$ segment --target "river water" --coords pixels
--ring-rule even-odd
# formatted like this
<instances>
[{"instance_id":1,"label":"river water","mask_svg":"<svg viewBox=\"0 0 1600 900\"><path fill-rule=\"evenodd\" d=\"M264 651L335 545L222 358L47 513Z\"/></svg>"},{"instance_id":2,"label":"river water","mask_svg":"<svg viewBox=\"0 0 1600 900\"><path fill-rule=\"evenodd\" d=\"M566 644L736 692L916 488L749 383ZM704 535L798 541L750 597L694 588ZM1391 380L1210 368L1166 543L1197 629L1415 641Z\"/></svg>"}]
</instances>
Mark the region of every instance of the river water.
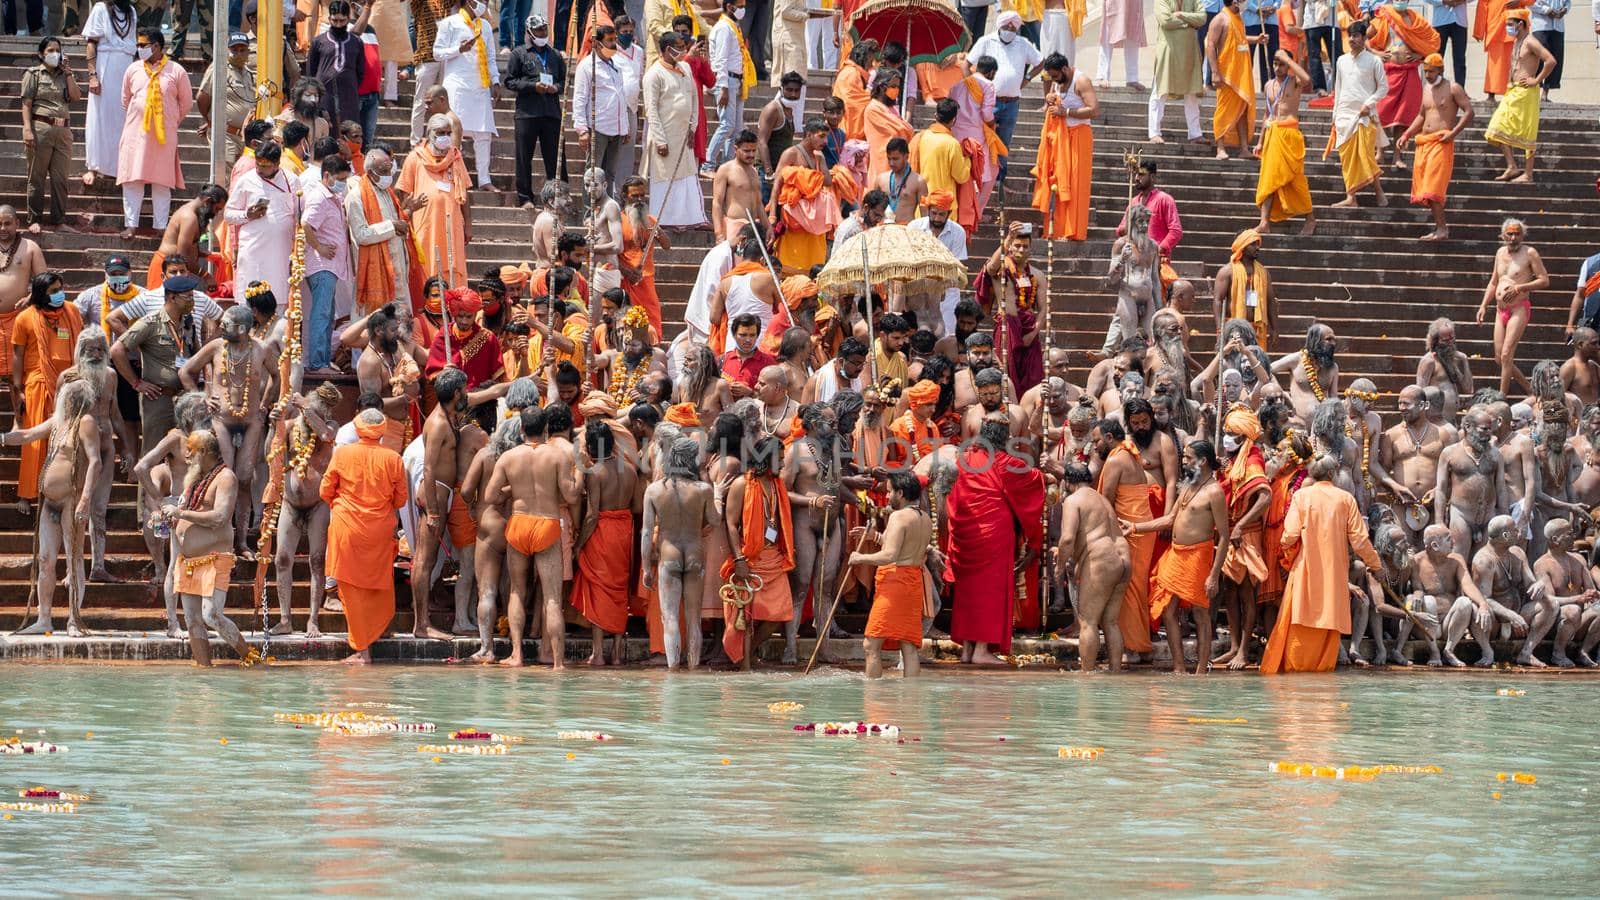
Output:
<instances>
[{"instance_id":1,"label":"river water","mask_svg":"<svg viewBox=\"0 0 1600 900\"><path fill-rule=\"evenodd\" d=\"M396 895L454 889L475 895L729 896L800 891L854 895L1227 894L1315 896L1359 894L1592 894L1597 874L1595 824L1597 680L1417 672L1273 678L937 673L921 680L868 683L854 673L677 676L645 671L548 673L436 667L217 669L7 665L0 673L0 734L67 744L70 754L0 757L0 794L39 784L94 796L73 815L18 812L0 823L0 894ZM344 737L273 722L273 712L331 712L349 706L438 724L439 734ZM1270 774L1275 759L1334 765L1440 765L1441 775L1386 775L1366 784ZM465 726L526 737L505 756L440 756L415 751ZM900 725L903 741L796 735L795 722L862 720ZM618 738L606 744L557 740L558 730L597 729ZM1060 746L1104 746L1097 760L1060 759ZM1498 771L1535 773L1538 784L1498 783ZM776 701L804 702L802 712L770 713Z\"/></svg>"}]
</instances>

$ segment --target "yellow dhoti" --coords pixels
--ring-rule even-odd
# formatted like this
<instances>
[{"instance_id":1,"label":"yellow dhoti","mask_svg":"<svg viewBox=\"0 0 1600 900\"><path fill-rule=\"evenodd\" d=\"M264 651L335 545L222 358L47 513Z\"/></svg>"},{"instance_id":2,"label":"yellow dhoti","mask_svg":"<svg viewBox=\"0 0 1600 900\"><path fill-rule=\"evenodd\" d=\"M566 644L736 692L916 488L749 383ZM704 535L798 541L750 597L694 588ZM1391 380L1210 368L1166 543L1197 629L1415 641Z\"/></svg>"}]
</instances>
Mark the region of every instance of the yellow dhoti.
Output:
<instances>
[{"instance_id":1,"label":"yellow dhoti","mask_svg":"<svg viewBox=\"0 0 1600 900\"><path fill-rule=\"evenodd\" d=\"M1269 124L1264 137L1255 202L1258 207L1270 198L1274 201L1268 217L1273 223L1308 214L1313 206L1304 170L1305 142L1296 118L1290 117Z\"/></svg>"},{"instance_id":2,"label":"yellow dhoti","mask_svg":"<svg viewBox=\"0 0 1600 900\"><path fill-rule=\"evenodd\" d=\"M1377 160L1377 125L1370 121L1356 126L1350 135L1338 144L1337 151L1342 175L1347 193L1353 193L1369 185L1376 180L1380 172Z\"/></svg>"},{"instance_id":3,"label":"yellow dhoti","mask_svg":"<svg viewBox=\"0 0 1600 900\"><path fill-rule=\"evenodd\" d=\"M1513 84L1507 90L1494 112L1485 133L1485 141L1525 152L1532 152L1535 148L1538 132L1540 107L1538 87L1525 87Z\"/></svg>"}]
</instances>

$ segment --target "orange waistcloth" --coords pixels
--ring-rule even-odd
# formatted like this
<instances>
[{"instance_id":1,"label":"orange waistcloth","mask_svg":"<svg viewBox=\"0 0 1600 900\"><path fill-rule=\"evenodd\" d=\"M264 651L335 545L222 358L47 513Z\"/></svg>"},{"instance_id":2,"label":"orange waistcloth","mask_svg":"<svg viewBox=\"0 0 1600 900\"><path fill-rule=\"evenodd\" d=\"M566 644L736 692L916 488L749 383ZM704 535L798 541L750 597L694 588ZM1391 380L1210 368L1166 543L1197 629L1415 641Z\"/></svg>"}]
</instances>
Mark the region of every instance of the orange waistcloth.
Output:
<instances>
[{"instance_id":1,"label":"orange waistcloth","mask_svg":"<svg viewBox=\"0 0 1600 900\"><path fill-rule=\"evenodd\" d=\"M162 286L164 279L164 263L166 258L164 253L157 251L152 255L147 272L146 289L154 290Z\"/></svg>"},{"instance_id":2,"label":"orange waistcloth","mask_svg":"<svg viewBox=\"0 0 1600 900\"><path fill-rule=\"evenodd\" d=\"M891 139L898 137L909 141L915 132L911 126L893 106L875 101L868 104L863 116L863 126L869 146L867 185L875 184L878 176L889 170L886 147Z\"/></svg>"},{"instance_id":3,"label":"orange waistcloth","mask_svg":"<svg viewBox=\"0 0 1600 900\"><path fill-rule=\"evenodd\" d=\"M531 557L555 545L561 536L561 520L557 518L515 513L510 516L505 527L505 538L507 545L526 556Z\"/></svg>"},{"instance_id":4,"label":"orange waistcloth","mask_svg":"<svg viewBox=\"0 0 1600 900\"><path fill-rule=\"evenodd\" d=\"M606 632L614 634L625 631L629 612L629 578L632 562L634 538L632 512L625 508L599 512L595 530L585 542L578 556L570 597L573 607L586 619Z\"/></svg>"},{"instance_id":5,"label":"orange waistcloth","mask_svg":"<svg viewBox=\"0 0 1600 900\"><path fill-rule=\"evenodd\" d=\"M621 218L624 243L619 259L624 265L641 270L641 278L636 282L623 279L622 286L629 298L631 304L644 309L655 334L660 335L663 326L659 299L654 278L655 272L655 249L653 245L648 256L644 252L644 245L632 224L629 215ZM650 215L647 220L652 227L656 224L656 218Z\"/></svg>"},{"instance_id":6,"label":"orange waistcloth","mask_svg":"<svg viewBox=\"0 0 1600 900\"><path fill-rule=\"evenodd\" d=\"M845 109L840 125L848 140L865 139L864 121L865 111L871 101L871 95L866 86L868 72L856 63L846 61L841 64L832 87L832 95L843 101Z\"/></svg>"},{"instance_id":7,"label":"orange waistcloth","mask_svg":"<svg viewBox=\"0 0 1600 900\"><path fill-rule=\"evenodd\" d=\"M762 579L762 586L755 593L744 612L747 627L756 622L788 622L794 617L793 598L787 573L793 568L792 557L775 545L766 544L755 554L745 553L750 572ZM724 603L724 616L727 623L723 636L724 651L735 664L743 660L745 630L736 629L735 624L739 612L733 605ZM731 560L723 567L731 571Z\"/></svg>"},{"instance_id":8,"label":"orange waistcloth","mask_svg":"<svg viewBox=\"0 0 1600 900\"><path fill-rule=\"evenodd\" d=\"M920 645L923 629L924 591L923 566L886 565L878 568L874 580L874 597L864 633L866 637Z\"/></svg>"},{"instance_id":9,"label":"orange waistcloth","mask_svg":"<svg viewBox=\"0 0 1600 900\"><path fill-rule=\"evenodd\" d=\"M19 314L16 310L7 312L0 312L0 375L10 375L12 368L12 355L9 351L4 349L12 345L12 336L14 322Z\"/></svg>"},{"instance_id":10,"label":"orange waistcloth","mask_svg":"<svg viewBox=\"0 0 1600 900\"><path fill-rule=\"evenodd\" d=\"M24 408L20 423L23 429L45 422L53 413L60 374L71 366L77 337L82 328L81 316L75 304L69 303L57 310L47 312L28 305L16 314L10 341L13 347L21 348L26 376L23 395ZM38 483L49 442L40 440L22 446L18 482L18 497L33 500L39 496ZM9 360L13 354L8 350L2 354Z\"/></svg>"},{"instance_id":11,"label":"orange waistcloth","mask_svg":"<svg viewBox=\"0 0 1600 900\"><path fill-rule=\"evenodd\" d=\"M1215 561L1215 546L1213 541L1208 540L1192 545L1171 544L1156 563L1151 580L1151 622L1159 622L1168 606L1175 600L1184 608L1210 608L1210 598L1206 591L1206 583Z\"/></svg>"},{"instance_id":12,"label":"orange waistcloth","mask_svg":"<svg viewBox=\"0 0 1600 900\"><path fill-rule=\"evenodd\" d=\"M1046 238L1081 240L1086 238L1090 211L1093 155L1093 130L1090 126L1067 127L1067 118L1051 115L1046 118L1036 164L1032 171L1036 181L1031 205L1044 214Z\"/></svg>"},{"instance_id":13,"label":"orange waistcloth","mask_svg":"<svg viewBox=\"0 0 1600 900\"><path fill-rule=\"evenodd\" d=\"M410 423L408 419L397 419L386 417L383 434L380 440L380 446L400 454L409 443L410 431Z\"/></svg>"},{"instance_id":14,"label":"orange waistcloth","mask_svg":"<svg viewBox=\"0 0 1600 900\"><path fill-rule=\"evenodd\" d=\"M1285 551L1299 550L1287 577L1278 619L1262 658L1261 674L1289 671L1329 671L1336 664L1338 636L1351 632L1351 618L1348 584L1350 548L1374 571L1383 566L1368 540L1364 521L1352 495L1328 482L1307 483L1293 496L1285 520L1282 540Z\"/></svg>"},{"instance_id":15,"label":"orange waistcloth","mask_svg":"<svg viewBox=\"0 0 1600 900\"><path fill-rule=\"evenodd\" d=\"M1269 123L1265 132L1256 193L1256 205L1260 206L1270 197L1274 201L1269 215L1272 222L1278 222L1310 213L1313 203L1304 171L1305 143L1303 133L1299 130L1297 118L1290 117Z\"/></svg>"},{"instance_id":16,"label":"orange waistcloth","mask_svg":"<svg viewBox=\"0 0 1600 900\"><path fill-rule=\"evenodd\" d=\"M174 575L174 589L175 593L210 598L216 591L225 593L229 590L235 557L231 553L217 552L191 558L179 554L173 559Z\"/></svg>"},{"instance_id":17,"label":"orange waistcloth","mask_svg":"<svg viewBox=\"0 0 1600 900\"><path fill-rule=\"evenodd\" d=\"M385 634L395 614L395 590L392 578L378 587L363 587L339 581L339 595L345 610L349 645L358 652L366 649Z\"/></svg>"},{"instance_id":18,"label":"orange waistcloth","mask_svg":"<svg viewBox=\"0 0 1600 900\"><path fill-rule=\"evenodd\" d=\"M840 208L831 188L825 188L823 171L803 166L785 166L777 171L777 200L786 231L800 231L811 235L830 236L840 223ZM840 181L836 173L833 180L836 186Z\"/></svg>"},{"instance_id":19,"label":"orange waistcloth","mask_svg":"<svg viewBox=\"0 0 1600 900\"><path fill-rule=\"evenodd\" d=\"M1251 56L1244 24L1238 14L1225 9L1212 24L1213 29L1220 23L1229 31L1222 39L1217 54L1217 68L1212 75L1217 87L1217 96L1213 119L1213 133L1215 141L1219 146L1248 146L1254 133L1255 111L1255 92L1252 77ZM1244 122L1244 136L1242 141L1236 141L1236 133L1240 122Z\"/></svg>"},{"instance_id":20,"label":"orange waistcloth","mask_svg":"<svg viewBox=\"0 0 1600 900\"><path fill-rule=\"evenodd\" d=\"M1411 198L1412 204L1444 203L1453 171L1455 145L1453 140L1443 140L1448 131L1423 133L1416 137Z\"/></svg>"},{"instance_id":21,"label":"orange waistcloth","mask_svg":"<svg viewBox=\"0 0 1600 900\"><path fill-rule=\"evenodd\" d=\"M1507 91L1515 41L1505 31L1505 13L1511 10L1531 6L1531 0L1479 0L1475 10L1472 37L1485 45L1486 65L1484 79L1484 91L1489 94L1502 95Z\"/></svg>"},{"instance_id":22,"label":"orange waistcloth","mask_svg":"<svg viewBox=\"0 0 1600 900\"><path fill-rule=\"evenodd\" d=\"M1243 584L1246 578L1260 586L1268 576L1268 567L1265 556L1264 535L1263 527L1259 521L1246 529L1238 543L1229 545L1223 568L1223 576L1238 584Z\"/></svg>"},{"instance_id":23,"label":"orange waistcloth","mask_svg":"<svg viewBox=\"0 0 1600 900\"><path fill-rule=\"evenodd\" d=\"M457 490L453 491L451 504L447 514L446 524L451 546L458 549L473 545L476 541L476 523L468 506L461 497L458 486Z\"/></svg>"},{"instance_id":24,"label":"orange waistcloth","mask_svg":"<svg viewBox=\"0 0 1600 900\"><path fill-rule=\"evenodd\" d=\"M1289 463L1282 468L1272 482L1270 501L1264 517L1264 552L1267 564L1267 577L1258 588L1257 597L1259 603L1276 602L1282 597L1285 573L1290 563L1285 557L1281 545L1283 525L1291 496L1290 489L1301 469L1299 463Z\"/></svg>"},{"instance_id":25,"label":"orange waistcloth","mask_svg":"<svg viewBox=\"0 0 1600 900\"><path fill-rule=\"evenodd\" d=\"M319 489L322 499L331 505L327 537L326 574L346 586L381 590L387 585L392 592L393 562L398 548L395 539L396 512L410 501L408 483L400 455L376 443L383 426L357 424L359 443L336 447Z\"/></svg>"}]
</instances>

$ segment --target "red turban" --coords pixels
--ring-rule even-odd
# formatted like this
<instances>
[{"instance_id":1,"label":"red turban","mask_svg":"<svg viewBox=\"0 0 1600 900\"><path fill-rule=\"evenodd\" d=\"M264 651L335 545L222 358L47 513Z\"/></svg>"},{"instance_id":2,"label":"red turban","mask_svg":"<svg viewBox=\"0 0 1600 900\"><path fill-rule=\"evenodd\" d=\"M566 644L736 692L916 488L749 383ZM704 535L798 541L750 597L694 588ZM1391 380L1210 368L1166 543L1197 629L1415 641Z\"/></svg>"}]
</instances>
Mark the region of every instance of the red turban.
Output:
<instances>
[{"instance_id":1,"label":"red turban","mask_svg":"<svg viewBox=\"0 0 1600 900\"><path fill-rule=\"evenodd\" d=\"M449 313L453 317L460 314L475 314L481 311L484 305L481 297L476 291L466 288L448 290L444 296L444 304Z\"/></svg>"}]
</instances>

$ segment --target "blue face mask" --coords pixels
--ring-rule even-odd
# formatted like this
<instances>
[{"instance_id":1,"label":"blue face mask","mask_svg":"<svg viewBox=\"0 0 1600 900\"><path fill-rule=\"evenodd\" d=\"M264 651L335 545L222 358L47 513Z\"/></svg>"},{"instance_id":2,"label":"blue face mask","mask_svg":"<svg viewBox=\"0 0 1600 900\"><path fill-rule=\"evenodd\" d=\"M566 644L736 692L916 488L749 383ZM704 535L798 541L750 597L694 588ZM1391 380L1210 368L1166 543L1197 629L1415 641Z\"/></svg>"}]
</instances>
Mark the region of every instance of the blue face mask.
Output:
<instances>
[{"instance_id":1,"label":"blue face mask","mask_svg":"<svg viewBox=\"0 0 1600 900\"><path fill-rule=\"evenodd\" d=\"M65 303L66 297L66 292L62 289L49 294L49 305L53 308L59 308Z\"/></svg>"},{"instance_id":2,"label":"blue face mask","mask_svg":"<svg viewBox=\"0 0 1600 900\"><path fill-rule=\"evenodd\" d=\"M631 33L619 33L617 36L617 44L622 49L628 49L632 46L635 36Z\"/></svg>"},{"instance_id":3,"label":"blue face mask","mask_svg":"<svg viewBox=\"0 0 1600 900\"><path fill-rule=\"evenodd\" d=\"M131 282L131 276L107 276L107 285L113 290L119 292L125 290Z\"/></svg>"}]
</instances>

